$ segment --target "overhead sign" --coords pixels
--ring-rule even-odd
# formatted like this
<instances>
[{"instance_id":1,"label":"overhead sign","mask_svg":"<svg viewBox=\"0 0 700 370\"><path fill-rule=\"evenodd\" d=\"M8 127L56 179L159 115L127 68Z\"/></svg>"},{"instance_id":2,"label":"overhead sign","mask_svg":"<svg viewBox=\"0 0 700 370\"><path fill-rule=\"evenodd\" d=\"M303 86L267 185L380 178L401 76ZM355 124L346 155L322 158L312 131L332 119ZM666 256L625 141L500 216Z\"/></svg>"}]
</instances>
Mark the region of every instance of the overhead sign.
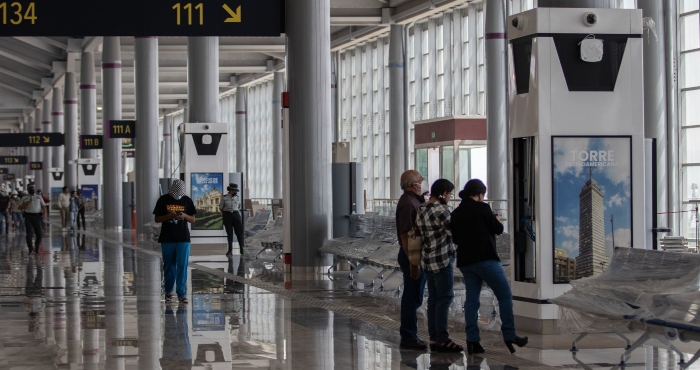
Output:
<instances>
[{"instance_id":1,"label":"overhead sign","mask_svg":"<svg viewBox=\"0 0 700 370\"><path fill-rule=\"evenodd\" d=\"M80 140L80 149L86 150L95 149L103 149L103 139L101 135L81 135Z\"/></svg>"},{"instance_id":2,"label":"overhead sign","mask_svg":"<svg viewBox=\"0 0 700 370\"><path fill-rule=\"evenodd\" d=\"M28 163L27 156L0 156L0 164L9 165L19 165L26 164Z\"/></svg>"},{"instance_id":3,"label":"overhead sign","mask_svg":"<svg viewBox=\"0 0 700 370\"><path fill-rule=\"evenodd\" d=\"M114 138L135 138L135 121L131 120L110 120L109 123L109 129L107 133L107 138L113 139Z\"/></svg>"},{"instance_id":4,"label":"overhead sign","mask_svg":"<svg viewBox=\"0 0 700 370\"><path fill-rule=\"evenodd\" d=\"M0 168L0 174L7 174L9 173L8 168Z\"/></svg>"},{"instance_id":5,"label":"overhead sign","mask_svg":"<svg viewBox=\"0 0 700 370\"><path fill-rule=\"evenodd\" d=\"M278 36L284 32L284 0L227 0L163 1L123 0L119 1L89 0L17 0L0 2L0 36L199 36Z\"/></svg>"},{"instance_id":6,"label":"overhead sign","mask_svg":"<svg viewBox=\"0 0 700 370\"><path fill-rule=\"evenodd\" d=\"M56 146L60 146L64 145L64 135L61 133L44 133L40 134L36 133L17 133L13 134L0 134L0 147L33 147ZM0 3L0 19L2 14L2 3Z\"/></svg>"},{"instance_id":7,"label":"overhead sign","mask_svg":"<svg viewBox=\"0 0 700 370\"><path fill-rule=\"evenodd\" d=\"M15 174L8 174L4 176L5 178L5 180L14 180L15 178Z\"/></svg>"},{"instance_id":8,"label":"overhead sign","mask_svg":"<svg viewBox=\"0 0 700 370\"><path fill-rule=\"evenodd\" d=\"M30 162L30 170L42 170L43 168L43 162Z\"/></svg>"}]
</instances>

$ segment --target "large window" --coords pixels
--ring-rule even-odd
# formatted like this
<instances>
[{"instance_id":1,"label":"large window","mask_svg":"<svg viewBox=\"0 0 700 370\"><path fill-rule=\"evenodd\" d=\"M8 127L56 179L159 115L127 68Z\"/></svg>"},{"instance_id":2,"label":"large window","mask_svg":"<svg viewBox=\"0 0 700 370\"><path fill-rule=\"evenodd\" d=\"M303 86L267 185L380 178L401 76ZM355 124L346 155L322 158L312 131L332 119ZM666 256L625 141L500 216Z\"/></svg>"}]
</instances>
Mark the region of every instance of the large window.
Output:
<instances>
[{"instance_id":1,"label":"large window","mask_svg":"<svg viewBox=\"0 0 700 370\"><path fill-rule=\"evenodd\" d=\"M680 112L679 117L681 128L681 142L680 155L682 163L681 177L683 209L691 212L683 212L681 220L681 233L691 240L691 244L695 244L696 232L696 213L692 211L700 200L700 150L697 144L700 140L700 67L700 47L699 0L680 0L678 26L679 36L678 43L680 55L679 66Z\"/></svg>"}]
</instances>

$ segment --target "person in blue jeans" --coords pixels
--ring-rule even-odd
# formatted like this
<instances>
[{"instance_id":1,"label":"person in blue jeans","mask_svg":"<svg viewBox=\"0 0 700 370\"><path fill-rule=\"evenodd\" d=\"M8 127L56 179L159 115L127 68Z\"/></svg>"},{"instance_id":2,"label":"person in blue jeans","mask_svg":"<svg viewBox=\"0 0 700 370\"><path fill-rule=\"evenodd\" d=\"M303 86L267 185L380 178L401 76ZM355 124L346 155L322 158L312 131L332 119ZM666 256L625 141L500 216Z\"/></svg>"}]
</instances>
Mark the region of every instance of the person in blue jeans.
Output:
<instances>
[{"instance_id":1,"label":"person in blue jeans","mask_svg":"<svg viewBox=\"0 0 700 370\"><path fill-rule=\"evenodd\" d=\"M408 255L408 233L414 226L418 211L424 200L422 196L422 184L424 180L420 173L414 170L410 170L403 173L400 179L400 186L404 192L398 202L396 212L396 219L397 235L399 244L398 263L403 274L404 290L401 298L400 331L401 340L400 345L401 349L422 350L428 349L426 343L417 337L417 311L422 305L426 280L426 276L419 265L411 265Z\"/></svg>"},{"instance_id":2,"label":"person in blue jeans","mask_svg":"<svg viewBox=\"0 0 700 370\"><path fill-rule=\"evenodd\" d=\"M448 313L454 297L454 273L453 266L456 247L453 243L452 238L450 209L447 204L451 198L454 186L448 179L439 179L431 186L431 196L427 202L421 206L416 222L417 228L423 240L422 267L427 277L427 283L429 292L427 314L431 351L442 352L463 352L463 347L455 343L449 338L448 325Z\"/></svg>"},{"instance_id":3,"label":"person in blue jeans","mask_svg":"<svg viewBox=\"0 0 700 370\"><path fill-rule=\"evenodd\" d=\"M484 349L480 344L480 335L477 323L481 289L484 281L492 289L499 303L500 315L502 323L501 328L505 344L511 353L515 352L513 345L523 347L529 342L527 337L518 337L515 333L512 295L509 283L497 253L495 235L500 235L504 229L499 216L493 212L490 206L484 202L486 187L480 179L473 179L468 181L459 195L462 200L460 204L452 213L451 220L453 241L457 244L457 265L463 275L466 292L466 299L464 304L468 352L470 354L485 353Z\"/></svg>"},{"instance_id":4,"label":"person in blue jeans","mask_svg":"<svg viewBox=\"0 0 700 370\"><path fill-rule=\"evenodd\" d=\"M188 263L190 248L190 233L188 225L195 222L196 209L191 198L185 195L185 184L182 180L174 179L169 189L169 193L159 197L153 212L156 223L162 223L161 230L158 241L161 245L163 262L165 298L167 304L173 301L172 293L176 282L178 301L183 304L188 303L186 288Z\"/></svg>"}]
</instances>

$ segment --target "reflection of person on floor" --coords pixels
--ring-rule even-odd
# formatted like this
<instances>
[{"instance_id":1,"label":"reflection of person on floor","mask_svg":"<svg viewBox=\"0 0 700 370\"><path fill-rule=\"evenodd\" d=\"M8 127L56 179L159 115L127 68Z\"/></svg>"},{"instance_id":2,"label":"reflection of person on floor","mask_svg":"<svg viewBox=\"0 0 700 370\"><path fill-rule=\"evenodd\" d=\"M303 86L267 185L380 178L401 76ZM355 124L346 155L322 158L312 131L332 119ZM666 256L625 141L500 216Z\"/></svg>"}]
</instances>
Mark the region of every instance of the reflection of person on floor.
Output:
<instances>
[{"instance_id":1,"label":"reflection of person on floor","mask_svg":"<svg viewBox=\"0 0 700 370\"><path fill-rule=\"evenodd\" d=\"M228 245L227 256L232 256L232 249L233 235L234 229L239 246L240 254L243 255L244 240L242 220L240 212L240 198L238 194L238 185L231 182L227 188L228 193L222 197L218 208L223 212L223 223L227 236Z\"/></svg>"},{"instance_id":2,"label":"reflection of person on floor","mask_svg":"<svg viewBox=\"0 0 700 370\"><path fill-rule=\"evenodd\" d=\"M160 360L160 364L163 369L183 370L192 368L192 354L188 331L187 316L187 305L180 304L175 315L171 306L166 306L165 315L165 329L163 347L163 356Z\"/></svg>"},{"instance_id":3,"label":"reflection of person on floor","mask_svg":"<svg viewBox=\"0 0 700 370\"><path fill-rule=\"evenodd\" d=\"M26 269L26 275L25 298L24 305L29 314L28 328L29 332L34 332L37 324L37 317L39 312L43 311L44 305L44 300L42 287L43 275L43 271L42 266L35 264L35 258L30 257ZM35 265L36 267L36 276L35 273Z\"/></svg>"},{"instance_id":4,"label":"reflection of person on floor","mask_svg":"<svg viewBox=\"0 0 700 370\"><path fill-rule=\"evenodd\" d=\"M173 289L177 280L177 294L180 303L188 303L186 296L186 289L188 262L190 250L190 233L187 223L193 224L195 220L196 209L191 198L185 195L185 182L176 178L170 186L169 193L162 196L158 199L153 213L155 217L154 221L162 224L161 230L158 241L161 245L163 262L165 297L167 303L171 303Z\"/></svg>"}]
</instances>

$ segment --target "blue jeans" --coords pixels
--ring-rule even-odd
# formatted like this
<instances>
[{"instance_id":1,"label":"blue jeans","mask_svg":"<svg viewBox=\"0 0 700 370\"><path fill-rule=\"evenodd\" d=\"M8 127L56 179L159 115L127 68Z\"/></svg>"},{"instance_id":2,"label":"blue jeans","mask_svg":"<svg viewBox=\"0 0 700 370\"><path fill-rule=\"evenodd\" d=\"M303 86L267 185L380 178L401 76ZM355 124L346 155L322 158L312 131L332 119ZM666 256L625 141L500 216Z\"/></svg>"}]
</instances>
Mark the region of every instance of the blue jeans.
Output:
<instances>
[{"instance_id":1,"label":"blue jeans","mask_svg":"<svg viewBox=\"0 0 700 370\"><path fill-rule=\"evenodd\" d=\"M452 257L448 266L436 272L426 272L429 295L428 300L428 328L430 337L430 341L435 341L439 345L449 341L448 322L449 309L452 303L454 296L454 271L453 269L454 257Z\"/></svg>"},{"instance_id":2,"label":"blue jeans","mask_svg":"<svg viewBox=\"0 0 700 370\"><path fill-rule=\"evenodd\" d=\"M163 263L164 284L165 294L172 294L176 281L177 283L177 296L182 297L186 296L186 286L188 271L188 262L190 250L190 242L180 242L176 243L161 243Z\"/></svg>"},{"instance_id":3,"label":"blue jeans","mask_svg":"<svg viewBox=\"0 0 700 370\"><path fill-rule=\"evenodd\" d=\"M514 339L516 335L514 325L514 319L512 297L511 289L503 268L501 262L494 260L489 260L458 267L463 274L466 292L466 300L464 304L467 340L476 342L480 341L480 335L477 323L478 317L478 311L480 304L480 293L484 281L493 291L499 303L500 316L502 321L501 329L505 341Z\"/></svg>"},{"instance_id":4,"label":"blue jeans","mask_svg":"<svg viewBox=\"0 0 700 370\"><path fill-rule=\"evenodd\" d=\"M401 300L401 323L400 327L401 343L410 343L418 340L417 331L417 309L421 307L423 301L426 278L425 272L421 272L419 279L413 279L410 275L410 263L405 253L401 247L398 256L398 262L403 273L404 285L404 291Z\"/></svg>"},{"instance_id":5,"label":"blue jeans","mask_svg":"<svg viewBox=\"0 0 700 370\"><path fill-rule=\"evenodd\" d=\"M73 229L75 228L77 219L78 213L77 211L71 211L70 214L70 225L71 229Z\"/></svg>"},{"instance_id":6,"label":"blue jeans","mask_svg":"<svg viewBox=\"0 0 700 370\"><path fill-rule=\"evenodd\" d=\"M25 225L24 224L24 218L21 212L12 212L14 223L15 230L24 229Z\"/></svg>"}]
</instances>

